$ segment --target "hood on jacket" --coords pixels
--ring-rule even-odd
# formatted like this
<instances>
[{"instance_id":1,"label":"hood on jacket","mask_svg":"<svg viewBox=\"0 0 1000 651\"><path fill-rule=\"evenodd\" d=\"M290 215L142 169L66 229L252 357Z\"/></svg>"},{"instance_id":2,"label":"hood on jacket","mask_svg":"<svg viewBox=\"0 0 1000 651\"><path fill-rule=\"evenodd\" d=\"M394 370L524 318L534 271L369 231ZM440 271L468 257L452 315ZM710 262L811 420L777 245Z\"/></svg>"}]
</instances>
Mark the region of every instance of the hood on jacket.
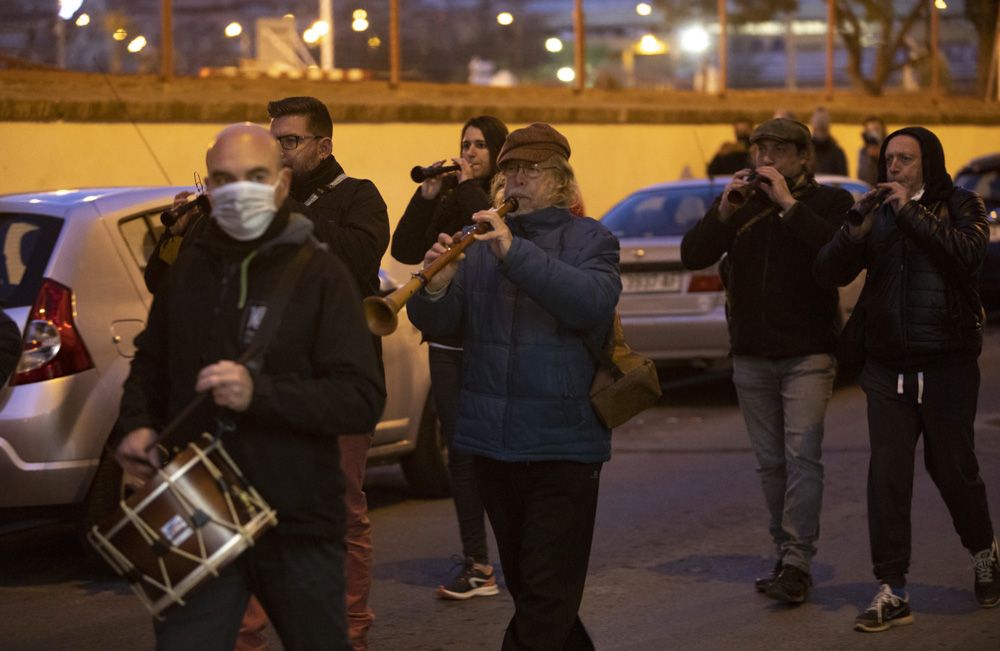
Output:
<instances>
[{"instance_id":1,"label":"hood on jacket","mask_svg":"<svg viewBox=\"0 0 1000 651\"><path fill-rule=\"evenodd\" d=\"M905 135L915 138L920 145L922 162L922 172L924 184L924 194L919 203L925 204L947 199L953 188L952 179L946 170L943 149L940 141L934 133L924 127L912 126L899 129L893 132L886 137L881 146L878 159L878 182L883 183L887 181L885 154L888 143L896 136Z\"/></svg>"}]
</instances>

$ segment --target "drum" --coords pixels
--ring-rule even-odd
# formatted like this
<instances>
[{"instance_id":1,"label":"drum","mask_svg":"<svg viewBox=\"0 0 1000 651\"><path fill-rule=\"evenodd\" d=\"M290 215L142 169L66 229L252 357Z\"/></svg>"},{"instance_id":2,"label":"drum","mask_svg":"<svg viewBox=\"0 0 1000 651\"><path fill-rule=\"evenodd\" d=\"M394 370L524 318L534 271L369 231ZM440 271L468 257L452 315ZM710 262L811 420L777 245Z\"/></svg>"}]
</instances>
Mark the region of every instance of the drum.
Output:
<instances>
[{"instance_id":1,"label":"drum","mask_svg":"<svg viewBox=\"0 0 1000 651\"><path fill-rule=\"evenodd\" d=\"M213 440L206 434L208 441L204 446L192 443L163 468L137 492L120 502L119 508L88 533L89 541L119 575L123 576L146 607L156 617L173 604L184 604L184 596L235 559L266 531L277 524L276 513L248 483L218 439Z\"/></svg>"}]
</instances>

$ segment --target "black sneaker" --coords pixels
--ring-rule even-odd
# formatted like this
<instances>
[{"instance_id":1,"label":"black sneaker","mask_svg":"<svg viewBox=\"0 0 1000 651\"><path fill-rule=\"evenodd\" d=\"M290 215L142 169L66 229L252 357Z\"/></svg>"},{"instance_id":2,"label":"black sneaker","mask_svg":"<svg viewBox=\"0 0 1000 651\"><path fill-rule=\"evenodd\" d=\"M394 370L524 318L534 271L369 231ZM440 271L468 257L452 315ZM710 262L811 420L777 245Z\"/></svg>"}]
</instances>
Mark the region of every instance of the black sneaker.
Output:
<instances>
[{"instance_id":1,"label":"black sneaker","mask_svg":"<svg viewBox=\"0 0 1000 651\"><path fill-rule=\"evenodd\" d=\"M990 608L1000 605L1000 554L995 538L991 547L973 555L973 560L975 575L974 591L977 601L981 607Z\"/></svg>"},{"instance_id":2,"label":"black sneaker","mask_svg":"<svg viewBox=\"0 0 1000 651\"><path fill-rule=\"evenodd\" d=\"M776 580L782 569L782 563L780 559L776 562L772 571L769 576L756 578L754 581L754 586L758 592L765 593L774 581Z\"/></svg>"},{"instance_id":3,"label":"black sneaker","mask_svg":"<svg viewBox=\"0 0 1000 651\"><path fill-rule=\"evenodd\" d=\"M810 575L797 567L790 565L784 565L774 581L766 588L765 593L768 597L787 603L798 604L805 601L812 583Z\"/></svg>"},{"instance_id":4,"label":"black sneaker","mask_svg":"<svg viewBox=\"0 0 1000 651\"><path fill-rule=\"evenodd\" d=\"M887 584L881 584L879 591L876 595L867 609L855 619L854 629L863 632L881 632L895 626L912 624L913 620L908 601L908 595L899 596L893 593L891 587Z\"/></svg>"},{"instance_id":5,"label":"black sneaker","mask_svg":"<svg viewBox=\"0 0 1000 651\"><path fill-rule=\"evenodd\" d=\"M464 600L477 596L490 596L498 594L499 590L497 586L493 566L477 564L471 557L463 559L457 556L453 558L462 568L456 577L446 585L439 585L437 589L438 596L443 599Z\"/></svg>"}]
</instances>

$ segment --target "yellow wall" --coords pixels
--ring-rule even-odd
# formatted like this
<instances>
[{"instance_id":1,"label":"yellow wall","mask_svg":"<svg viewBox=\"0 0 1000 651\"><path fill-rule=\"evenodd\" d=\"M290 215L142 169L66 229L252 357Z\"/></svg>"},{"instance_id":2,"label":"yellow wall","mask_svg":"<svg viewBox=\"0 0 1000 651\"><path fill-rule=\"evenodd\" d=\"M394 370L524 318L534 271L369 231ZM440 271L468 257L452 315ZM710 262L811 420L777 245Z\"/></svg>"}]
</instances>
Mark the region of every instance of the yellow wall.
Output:
<instances>
[{"instance_id":1,"label":"yellow wall","mask_svg":"<svg viewBox=\"0 0 1000 651\"><path fill-rule=\"evenodd\" d=\"M167 183L150 154L132 124L0 122L0 193L92 185L134 185ZM555 125L569 138L573 152L571 158L583 191L588 213L596 218L634 189L657 182L675 180L687 171L696 176L703 175L706 158L710 159L720 143L733 137L729 124L679 125L604 125ZM385 197L393 224L399 218L415 188L408 175L410 167L458 154L459 125L385 123L335 125L334 151L350 175L373 179ZM139 124L139 128L174 184L190 184L194 171L204 172L203 151L222 124ZM1000 151L1000 127L934 125L930 127L941 137L951 173L974 156ZM833 126L833 134L845 149L853 175L860 141L860 125L843 124Z\"/></svg>"}]
</instances>

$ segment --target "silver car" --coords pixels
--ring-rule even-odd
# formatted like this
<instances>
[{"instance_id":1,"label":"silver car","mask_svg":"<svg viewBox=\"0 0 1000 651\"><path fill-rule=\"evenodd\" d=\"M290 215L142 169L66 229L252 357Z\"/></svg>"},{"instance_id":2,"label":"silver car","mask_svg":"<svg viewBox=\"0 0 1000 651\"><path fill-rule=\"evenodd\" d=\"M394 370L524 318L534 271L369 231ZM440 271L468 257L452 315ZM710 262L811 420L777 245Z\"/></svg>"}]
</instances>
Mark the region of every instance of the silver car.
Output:
<instances>
[{"instance_id":1,"label":"silver car","mask_svg":"<svg viewBox=\"0 0 1000 651\"><path fill-rule=\"evenodd\" d=\"M0 196L0 305L24 330L24 345L17 371L0 391L0 517L18 520L53 510L62 516L68 505L84 527L116 505L121 493L121 473L106 445L115 423L124 380L134 351L133 339L143 329L151 299L143 280L143 269L162 230L159 215L182 187L80 189ZM409 483L423 496L448 494L446 458L433 408L425 348L420 345L420 333L401 317L399 330L383 340L388 400L374 439L369 461L401 461ZM392 291L394 283L382 273L383 291Z\"/></svg>"},{"instance_id":2,"label":"silver car","mask_svg":"<svg viewBox=\"0 0 1000 651\"><path fill-rule=\"evenodd\" d=\"M725 313L726 296L716 265L700 271L686 270L681 263L680 247L684 234L703 216L730 180L727 176L662 183L637 190L618 203L601 218L603 222L620 240L623 291L618 306L629 345L661 366L680 365L702 367L721 367L728 364L730 345ZM870 188L864 182L845 177L821 175L817 177L818 183L845 188L857 198ZM845 321L856 300L861 287L858 280L841 290L841 310Z\"/></svg>"}]
</instances>

